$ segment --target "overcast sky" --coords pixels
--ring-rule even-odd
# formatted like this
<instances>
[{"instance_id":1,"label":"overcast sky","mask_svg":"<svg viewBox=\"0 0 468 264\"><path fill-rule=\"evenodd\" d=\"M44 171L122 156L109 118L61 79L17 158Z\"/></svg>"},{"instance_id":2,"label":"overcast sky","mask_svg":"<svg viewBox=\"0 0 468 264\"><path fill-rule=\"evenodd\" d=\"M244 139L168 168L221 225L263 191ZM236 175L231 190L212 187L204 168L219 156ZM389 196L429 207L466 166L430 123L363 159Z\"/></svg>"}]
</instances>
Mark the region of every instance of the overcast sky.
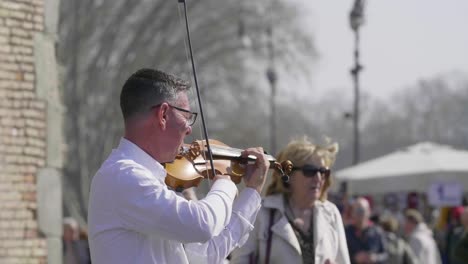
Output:
<instances>
[{"instance_id":1,"label":"overcast sky","mask_svg":"<svg viewBox=\"0 0 468 264\"><path fill-rule=\"evenodd\" d=\"M365 11L366 22L361 31L361 47L362 63L365 69L361 74L362 90L378 97L384 97L396 91L412 85L420 78L427 78L442 73L454 71L460 71L468 74L468 0L380 0L368 1ZM329 89L342 89L344 93L352 93L352 81L349 74L349 70L353 63L352 51L353 47L353 34L349 26L348 14L354 0L298 0L313 10L308 27L312 29L316 37L316 42L320 56L320 61L316 66L315 86L321 92L325 92Z\"/></svg>"}]
</instances>

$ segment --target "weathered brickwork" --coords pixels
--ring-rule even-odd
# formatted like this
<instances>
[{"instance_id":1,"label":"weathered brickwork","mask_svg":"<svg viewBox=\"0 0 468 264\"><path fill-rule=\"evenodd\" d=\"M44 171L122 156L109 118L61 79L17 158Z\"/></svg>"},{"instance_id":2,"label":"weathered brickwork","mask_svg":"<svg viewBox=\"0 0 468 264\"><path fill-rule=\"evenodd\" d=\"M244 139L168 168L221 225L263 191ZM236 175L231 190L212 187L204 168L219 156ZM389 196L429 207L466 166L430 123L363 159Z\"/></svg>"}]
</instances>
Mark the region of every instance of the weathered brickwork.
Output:
<instances>
[{"instance_id":1,"label":"weathered brickwork","mask_svg":"<svg viewBox=\"0 0 468 264\"><path fill-rule=\"evenodd\" d=\"M44 30L44 0L0 0L0 263L47 263L47 249L46 240L38 229L37 210L37 171L46 165L46 125L47 115L46 102L39 99L36 94L36 71L34 63L34 34Z\"/></svg>"}]
</instances>

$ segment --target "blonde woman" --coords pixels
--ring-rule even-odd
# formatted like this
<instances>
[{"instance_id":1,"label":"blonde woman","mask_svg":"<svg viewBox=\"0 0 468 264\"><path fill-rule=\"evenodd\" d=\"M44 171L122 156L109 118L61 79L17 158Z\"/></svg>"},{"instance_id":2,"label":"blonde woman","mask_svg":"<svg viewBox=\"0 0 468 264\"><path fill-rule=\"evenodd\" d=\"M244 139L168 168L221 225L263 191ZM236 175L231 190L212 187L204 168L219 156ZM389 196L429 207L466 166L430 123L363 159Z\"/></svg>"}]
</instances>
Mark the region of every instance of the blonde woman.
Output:
<instances>
[{"instance_id":1,"label":"blonde woman","mask_svg":"<svg viewBox=\"0 0 468 264\"><path fill-rule=\"evenodd\" d=\"M327 263L345 264L350 263L342 218L336 206L327 200L327 191L331 183L330 167L333 165L338 148L337 143L326 146L317 146L305 139L291 141L278 155L278 161L290 160L294 164L294 168L288 183L284 183L279 174L274 173L272 182L267 190L267 195L264 199L253 230L244 246L234 251L230 263L311 263L320 264Z\"/></svg>"}]
</instances>

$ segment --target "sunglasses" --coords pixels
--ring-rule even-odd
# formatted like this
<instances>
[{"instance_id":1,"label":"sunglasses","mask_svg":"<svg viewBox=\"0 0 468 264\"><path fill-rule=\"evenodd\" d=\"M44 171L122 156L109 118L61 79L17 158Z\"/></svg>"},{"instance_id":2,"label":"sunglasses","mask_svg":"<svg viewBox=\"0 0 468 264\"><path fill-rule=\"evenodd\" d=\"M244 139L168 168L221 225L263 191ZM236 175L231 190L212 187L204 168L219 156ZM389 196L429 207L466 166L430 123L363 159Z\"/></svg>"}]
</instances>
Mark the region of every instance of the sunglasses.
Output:
<instances>
[{"instance_id":1,"label":"sunglasses","mask_svg":"<svg viewBox=\"0 0 468 264\"><path fill-rule=\"evenodd\" d=\"M302 167L293 167L293 171L297 170L301 170L304 176L307 177L313 177L319 173L326 178L328 178L329 177L331 172L329 168L325 167L316 167L313 165L312 165L307 164Z\"/></svg>"}]
</instances>

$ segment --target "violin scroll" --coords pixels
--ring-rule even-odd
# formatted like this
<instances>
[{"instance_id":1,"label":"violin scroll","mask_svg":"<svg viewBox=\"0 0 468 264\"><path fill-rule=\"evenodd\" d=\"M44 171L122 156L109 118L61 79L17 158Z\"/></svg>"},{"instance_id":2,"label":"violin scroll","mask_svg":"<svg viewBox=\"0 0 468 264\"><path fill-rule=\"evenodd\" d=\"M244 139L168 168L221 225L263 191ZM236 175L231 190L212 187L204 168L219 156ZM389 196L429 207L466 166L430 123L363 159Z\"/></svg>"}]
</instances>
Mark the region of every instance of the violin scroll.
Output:
<instances>
[{"instance_id":1,"label":"violin scroll","mask_svg":"<svg viewBox=\"0 0 468 264\"><path fill-rule=\"evenodd\" d=\"M275 162L275 168L281 175L281 179L284 183L288 183L289 182L291 171L292 173L293 166L292 162L288 160L282 162L281 163Z\"/></svg>"}]
</instances>

